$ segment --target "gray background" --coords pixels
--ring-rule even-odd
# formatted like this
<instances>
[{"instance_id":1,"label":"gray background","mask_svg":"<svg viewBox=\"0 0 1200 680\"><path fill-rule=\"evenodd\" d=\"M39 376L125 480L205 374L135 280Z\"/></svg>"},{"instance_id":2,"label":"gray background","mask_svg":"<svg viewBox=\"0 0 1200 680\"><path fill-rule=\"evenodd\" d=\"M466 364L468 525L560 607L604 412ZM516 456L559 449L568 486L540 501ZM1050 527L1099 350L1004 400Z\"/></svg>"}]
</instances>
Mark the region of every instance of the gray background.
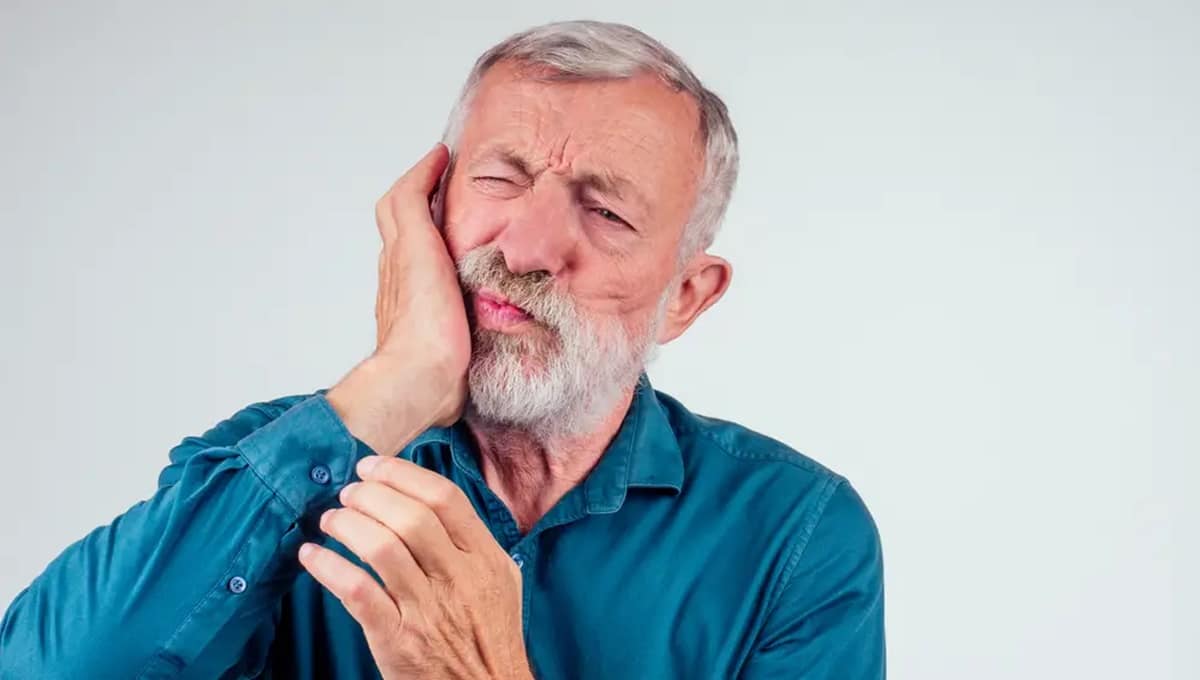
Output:
<instances>
[{"instance_id":1,"label":"gray background","mask_svg":"<svg viewBox=\"0 0 1200 680\"><path fill-rule=\"evenodd\" d=\"M728 103L742 139L743 175L716 250L736 264L731 292L651 368L653 381L694 408L771 433L851 478L875 512L885 544L889 664L895 678L1200 678L1196 533L1198 322L1200 20L1195 2L797 3L756 8L749 3L419 3L57 3L4 1L0 13L0 379L0 518L0 603L6 604L66 545L150 494L169 447L253 401L328 386L371 350L377 248L373 202L436 138L469 66L480 52L512 31L553 19L592 17L633 23L675 48Z\"/></svg>"}]
</instances>

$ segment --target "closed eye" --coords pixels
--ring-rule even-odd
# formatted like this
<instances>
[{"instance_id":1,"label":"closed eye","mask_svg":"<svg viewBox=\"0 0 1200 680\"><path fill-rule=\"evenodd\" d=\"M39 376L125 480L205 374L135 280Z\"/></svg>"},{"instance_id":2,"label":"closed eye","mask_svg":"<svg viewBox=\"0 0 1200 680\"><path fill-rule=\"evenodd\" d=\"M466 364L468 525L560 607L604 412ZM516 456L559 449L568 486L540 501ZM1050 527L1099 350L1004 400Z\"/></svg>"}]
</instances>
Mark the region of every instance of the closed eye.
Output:
<instances>
[{"instance_id":1,"label":"closed eye","mask_svg":"<svg viewBox=\"0 0 1200 680\"><path fill-rule=\"evenodd\" d=\"M521 194L524 189L524 185L512 178L501 176L477 176L472 178L472 184L479 191L484 194L495 198L506 199L514 198Z\"/></svg>"},{"instance_id":2,"label":"closed eye","mask_svg":"<svg viewBox=\"0 0 1200 680\"><path fill-rule=\"evenodd\" d=\"M629 223L617 214L610 210L602 207L595 208L592 208L592 211L603 218L612 222L630 227Z\"/></svg>"}]
</instances>

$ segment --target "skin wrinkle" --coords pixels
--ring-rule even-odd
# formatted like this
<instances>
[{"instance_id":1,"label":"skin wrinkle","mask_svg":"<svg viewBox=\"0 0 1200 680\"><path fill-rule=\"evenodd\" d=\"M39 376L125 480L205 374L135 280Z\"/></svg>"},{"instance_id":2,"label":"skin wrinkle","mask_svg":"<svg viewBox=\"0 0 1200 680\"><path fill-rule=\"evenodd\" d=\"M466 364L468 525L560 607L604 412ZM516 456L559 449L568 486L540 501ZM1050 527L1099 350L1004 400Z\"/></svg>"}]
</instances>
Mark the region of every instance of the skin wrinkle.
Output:
<instances>
[{"instance_id":1,"label":"skin wrinkle","mask_svg":"<svg viewBox=\"0 0 1200 680\"><path fill-rule=\"evenodd\" d=\"M646 213L650 204L634 182L608 168L600 168L596 170L578 170L574 166L560 167L555 159L549 159L545 167L526 162L520 153L507 146L497 144L489 147L473 162L468 170L469 175L490 174L487 169L494 163L503 164L516 175L513 179L523 186L535 185L536 180L542 172L549 171L577 184L582 188L590 188L603 195L617 199L617 209L628 222L631 217L635 227L645 228ZM572 175L578 176L579 180L570 180Z\"/></svg>"},{"instance_id":2,"label":"skin wrinkle","mask_svg":"<svg viewBox=\"0 0 1200 680\"><path fill-rule=\"evenodd\" d=\"M699 134L699 109L689 95L672 90L650 73L603 81L552 81L524 79L515 64L500 62L486 72L480 82L457 144L457 161L446 185L444 234L454 261L486 245L499 249L512 276L544 269L555 291L568 296L585 319L617 321L626 342L647 335L661 310L664 325L654 332L661 343L681 334L700 311L719 298L728 282L728 264L716 257L698 253L681 287L675 288L680 240L694 204L705 157ZM638 366L615 387L605 415L586 432L558 433L549 441L532 431L483 420L469 408L464 420L479 449L481 469L488 484L508 506L523 533L591 470L622 422L636 385ZM554 330L529 332L527 340L540 348L524 354L522 361L541 361L553 351ZM600 193L596 184L620 185L616 177L626 178L623 196ZM478 176L504 177L517 184L478 183ZM633 225L633 229L596 211L605 207ZM486 332L476 345L486 352L495 346ZM632 198L635 188L644 200Z\"/></svg>"}]
</instances>

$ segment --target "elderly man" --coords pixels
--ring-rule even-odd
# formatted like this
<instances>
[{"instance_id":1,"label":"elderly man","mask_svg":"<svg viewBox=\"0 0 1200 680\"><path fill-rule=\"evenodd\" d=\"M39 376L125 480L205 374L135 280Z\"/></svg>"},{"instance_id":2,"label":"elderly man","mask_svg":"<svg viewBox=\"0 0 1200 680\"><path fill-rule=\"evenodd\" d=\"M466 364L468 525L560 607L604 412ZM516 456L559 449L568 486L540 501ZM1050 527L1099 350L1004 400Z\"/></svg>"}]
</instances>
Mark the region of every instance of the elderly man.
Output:
<instances>
[{"instance_id":1,"label":"elderly man","mask_svg":"<svg viewBox=\"0 0 1200 680\"><path fill-rule=\"evenodd\" d=\"M783 444L732 423L698 415L650 386L643 369L653 347L676 338L723 295L732 277L730 264L708 252L737 174L736 137L723 103L666 47L628 26L571 21L538 27L507 39L477 60L443 139L397 181L375 206L382 246L376 311L378 348L329 389L257 403L173 448L154 495L65 550L12 604L0 630L0 675L6 678L767 678L876 678L884 676L882 565L878 535L865 505L846 480Z\"/></svg>"}]
</instances>

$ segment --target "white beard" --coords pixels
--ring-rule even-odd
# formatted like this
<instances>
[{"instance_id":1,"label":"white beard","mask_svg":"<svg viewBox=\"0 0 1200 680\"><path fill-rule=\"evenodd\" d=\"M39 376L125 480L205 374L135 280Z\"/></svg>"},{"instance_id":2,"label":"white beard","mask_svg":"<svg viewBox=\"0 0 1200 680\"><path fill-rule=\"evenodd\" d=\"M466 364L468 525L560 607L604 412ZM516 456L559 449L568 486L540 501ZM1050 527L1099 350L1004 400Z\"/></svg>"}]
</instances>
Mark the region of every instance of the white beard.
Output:
<instances>
[{"instance_id":1,"label":"white beard","mask_svg":"<svg viewBox=\"0 0 1200 680\"><path fill-rule=\"evenodd\" d=\"M624 391L631 388L658 348L655 339L664 317L670 288L665 291L652 315L640 329L629 330L616 318L593 320L582 314L568 296L552 288L549 278L529 275L517 276L508 271L499 252L490 245L470 251L458 261L459 277L465 290L473 291L485 286L498 291L531 314L544 328L519 336L483 329L472 323L472 358L468 370L467 413L486 422L517 428L543 441L590 433L610 414Z\"/></svg>"}]
</instances>

